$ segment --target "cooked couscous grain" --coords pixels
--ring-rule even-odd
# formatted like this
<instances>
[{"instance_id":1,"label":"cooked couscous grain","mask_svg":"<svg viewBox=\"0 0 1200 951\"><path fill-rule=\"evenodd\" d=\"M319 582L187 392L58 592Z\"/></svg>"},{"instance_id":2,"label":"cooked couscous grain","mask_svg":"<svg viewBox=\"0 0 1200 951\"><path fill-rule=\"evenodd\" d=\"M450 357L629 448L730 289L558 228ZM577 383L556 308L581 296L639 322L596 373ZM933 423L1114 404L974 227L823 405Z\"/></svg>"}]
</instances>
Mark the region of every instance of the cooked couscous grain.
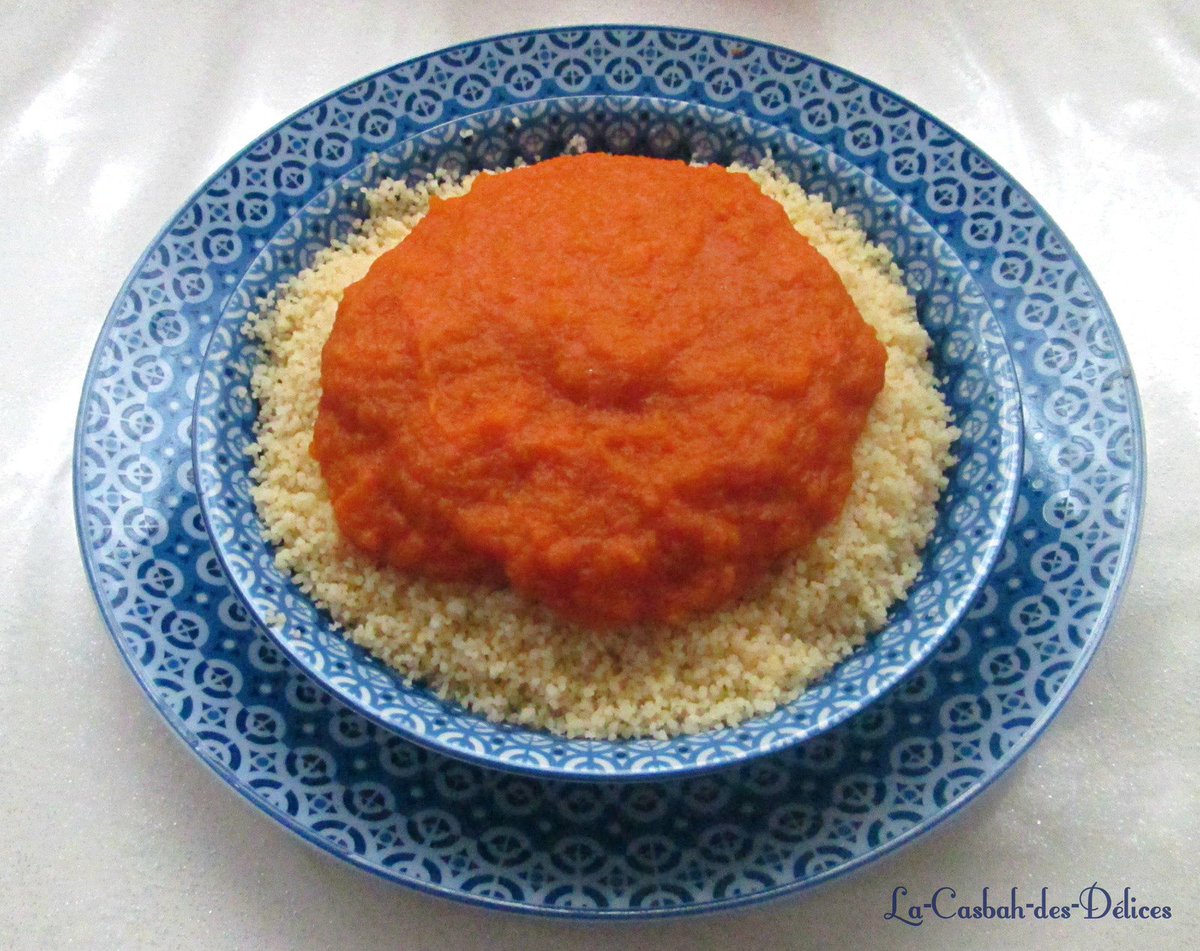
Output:
<instances>
[{"instance_id":1,"label":"cooked couscous grain","mask_svg":"<svg viewBox=\"0 0 1200 951\"><path fill-rule=\"evenodd\" d=\"M453 197L469 191L474 178L433 177L413 187L389 181L367 195L371 215L348 240L319 253L314 265L265 301L246 329L263 344L251 387L260 404L252 492L279 564L354 639L400 672L494 720L518 723L580 737L667 736L734 724L786 702L859 646L903 594L920 568L920 550L932 530L955 432L928 360L929 338L916 319L915 307L887 250L869 243L851 218L812 197L768 163L756 169L732 169L730 174L747 174L786 209L794 226L829 260L888 353L885 382L855 453L855 483L842 514L802 556L783 566L760 593L670 632L647 627L598 632L574 627L510 590L412 580L375 565L341 539L318 464L308 454L320 393L320 358L345 287L363 277L373 260L405 238L427 210L430 196Z\"/></svg>"}]
</instances>

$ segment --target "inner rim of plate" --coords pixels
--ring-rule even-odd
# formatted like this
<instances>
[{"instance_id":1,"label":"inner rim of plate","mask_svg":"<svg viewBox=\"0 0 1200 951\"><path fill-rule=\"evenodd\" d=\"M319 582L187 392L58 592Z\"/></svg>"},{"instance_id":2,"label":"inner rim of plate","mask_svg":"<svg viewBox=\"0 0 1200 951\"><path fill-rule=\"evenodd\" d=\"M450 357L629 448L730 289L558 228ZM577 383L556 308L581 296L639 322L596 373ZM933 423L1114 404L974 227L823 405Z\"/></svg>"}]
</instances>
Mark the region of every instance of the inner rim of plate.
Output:
<instances>
[{"instance_id":1,"label":"inner rim of plate","mask_svg":"<svg viewBox=\"0 0 1200 951\"><path fill-rule=\"evenodd\" d=\"M292 659L360 713L422 744L481 763L543 776L645 779L715 768L805 741L840 722L901 681L952 630L990 570L1012 513L1020 448L1020 413L1015 378L1001 332L967 270L933 228L883 185L827 150L779 129L723 110L644 97L573 97L499 109L444 124L369 159L323 191L272 235L231 296L211 341L197 390L194 446L201 501L218 556L244 605ZM770 153L792 179L858 217L871 239L892 249L918 302L920 317L935 340L934 361L948 380L947 396L964 435L921 574L880 633L789 705L738 726L669 740L587 741L491 722L419 687L405 687L396 673L343 637L274 564L250 498L245 450L256 411L246 389L256 350L238 331L257 299L309 264L319 250L349 233L353 220L366 214L361 191L387 177L416 181L438 168L461 172L539 160L563 152L577 135L593 150L753 165Z\"/></svg>"}]
</instances>

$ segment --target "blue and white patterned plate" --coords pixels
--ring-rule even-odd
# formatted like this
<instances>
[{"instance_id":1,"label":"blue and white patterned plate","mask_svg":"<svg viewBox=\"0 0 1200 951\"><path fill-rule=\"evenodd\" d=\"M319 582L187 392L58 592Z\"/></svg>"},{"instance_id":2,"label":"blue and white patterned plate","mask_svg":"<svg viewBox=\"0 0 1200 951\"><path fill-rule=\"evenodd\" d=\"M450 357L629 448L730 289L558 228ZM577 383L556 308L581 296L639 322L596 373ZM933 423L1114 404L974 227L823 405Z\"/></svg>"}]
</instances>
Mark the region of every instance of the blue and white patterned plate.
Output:
<instances>
[{"instance_id":1,"label":"blue and white patterned plate","mask_svg":"<svg viewBox=\"0 0 1200 951\"><path fill-rule=\"evenodd\" d=\"M1083 672L1113 612L1133 554L1142 504L1144 452L1136 391L1115 324L1081 260L1030 196L975 148L922 111L863 79L799 54L751 41L680 29L597 27L529 33L472 43L411 61L332 94L276 127L208 181L153 242L117 298L99 340L83 391L75 457L76 512L84 561L104 618L132 672L172 728L233 788L304 839L377 875L442 895L513 910L576 916L641 916L717 909L802 889L848 871L923 833L975 795L1034 741ZM315 685L251 622L225 579L200 515L189 451L191 413L202 355L227 298L270 237L318 191L365 158L433 125L502 106L564 95L651 95L745 114L821 146L882 182L934 228L965 266L1004 329L1022 394L1027 452L1015 515L996 568L970 612L922 668L863 712L793 750L696 778L635 784L558 782L501 773L430 752L366 720Z\"/></svg>"},{"instance_id":2,"label":"blue and white patterned plate","mask_svg":"<svg viewBox=\"0 0 1200 951\"><path fill-rule=\"evenodd\" d=\"M664 779L726 766L802 743L859 712L919 666L961 619L998 557L1016 501L1020 464L1020 407L1015 375L1000 327L967 269L934 228L878 181L829 151L767 124L711 107L647 97L570 97L502 107L444 123L383 152L338 178L277 230L243 276L217 322L197 386L193 435L197 485L204 518L224 573L257 624L273 635L286 656L353 710L424 745L482 764L549 778ZM871 237L893 249L932 337L935 368L962 434L921 573L884 628L852 656L789 704L733 727L665 740L645 739L611 742L565 738L537 730L496 723L402 680L394 671L351 642L277 566L250 494L256 406L248 393L258 348L241 330L263 296L310 265L315 254L335 239L344 239L367 212L361 190L388 178L418 180L436 168L471 170L558 155L577 137L611 150L756 166L769 153L788 177L855 215ZM274 156L273 168L293 160L294 152Z\"/></svg>"}]
</instances>

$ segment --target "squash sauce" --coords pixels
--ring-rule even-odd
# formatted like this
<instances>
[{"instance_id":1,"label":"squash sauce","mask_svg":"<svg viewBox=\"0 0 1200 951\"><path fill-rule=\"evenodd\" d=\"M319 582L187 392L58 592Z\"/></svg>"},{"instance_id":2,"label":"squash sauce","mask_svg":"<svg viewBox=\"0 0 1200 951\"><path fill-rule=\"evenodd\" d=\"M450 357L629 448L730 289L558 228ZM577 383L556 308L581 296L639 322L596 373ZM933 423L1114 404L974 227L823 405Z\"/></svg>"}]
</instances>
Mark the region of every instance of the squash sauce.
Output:
<instances>
[{"instance_id":1,"label":"squash sauce","mask_svg":"<svg viewBox=\"0 0 1200 951\"><path fill-rule=\"evenodd\" d=\"M587 153L478 178L467 196L439 201L401 243L376 261L364 279L347 288L321 360L322 395L311 451L321 466L341 534L381 563L434 579L506 583L575 622L598 628L641 622L679 622L747 593L782 557L800 552L840 512L853 480L852 453L884 378L885 352L828 263L794 230L783 208L743 174L655 159Z\"/></svg>"}]
</instances>

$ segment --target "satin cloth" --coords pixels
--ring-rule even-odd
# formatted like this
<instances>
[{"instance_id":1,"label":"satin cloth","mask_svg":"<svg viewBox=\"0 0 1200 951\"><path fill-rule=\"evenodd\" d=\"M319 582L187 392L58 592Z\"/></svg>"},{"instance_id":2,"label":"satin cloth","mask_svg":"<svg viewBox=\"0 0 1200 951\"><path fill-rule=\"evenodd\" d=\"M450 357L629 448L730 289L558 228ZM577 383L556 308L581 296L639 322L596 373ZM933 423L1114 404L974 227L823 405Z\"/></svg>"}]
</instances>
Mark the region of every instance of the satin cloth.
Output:
<instances>
[{"instance_id":1,"label":"satin cloth","mask_svg":"<svg viewBox=\"0 0 1200 951\"><path fill-rule=\"evenodd\" d=\"M157 4L5 4L0 10L0 186L2 190L0 448L0 624L0 947L84 947L566 949L612 945L661 948L942 947L1197 947L1200 909L1198 719L1200 564L1200 331L1195 234L1200 213L1200 5L1185 2L955 3L891 4L744 2L539 3ZM643 925L569 925L463 908L375 880L310 849L241 801L181 745L134 685L100 620L80 563L69 497L73 426L85 368L109 304L145 245L196 186L245 143L299 106L360 75L427 51L494 33L574 22L674 23L766 39L821 57L894 89L969 137L1032 192L1075 244L1112 306L1132 358L1147 418L1148 496L1140 553L1122 606L1081 685L1043 737L1000 781L933 835L816 892L732 914ZM1073 894L1095 881L1132 888L1139 902L1172 904L1171 922L929 922L918 928L884 919L896 885L925 897L944 884L967 896L1010 889Z\"/></svg>"}]
</instances>

